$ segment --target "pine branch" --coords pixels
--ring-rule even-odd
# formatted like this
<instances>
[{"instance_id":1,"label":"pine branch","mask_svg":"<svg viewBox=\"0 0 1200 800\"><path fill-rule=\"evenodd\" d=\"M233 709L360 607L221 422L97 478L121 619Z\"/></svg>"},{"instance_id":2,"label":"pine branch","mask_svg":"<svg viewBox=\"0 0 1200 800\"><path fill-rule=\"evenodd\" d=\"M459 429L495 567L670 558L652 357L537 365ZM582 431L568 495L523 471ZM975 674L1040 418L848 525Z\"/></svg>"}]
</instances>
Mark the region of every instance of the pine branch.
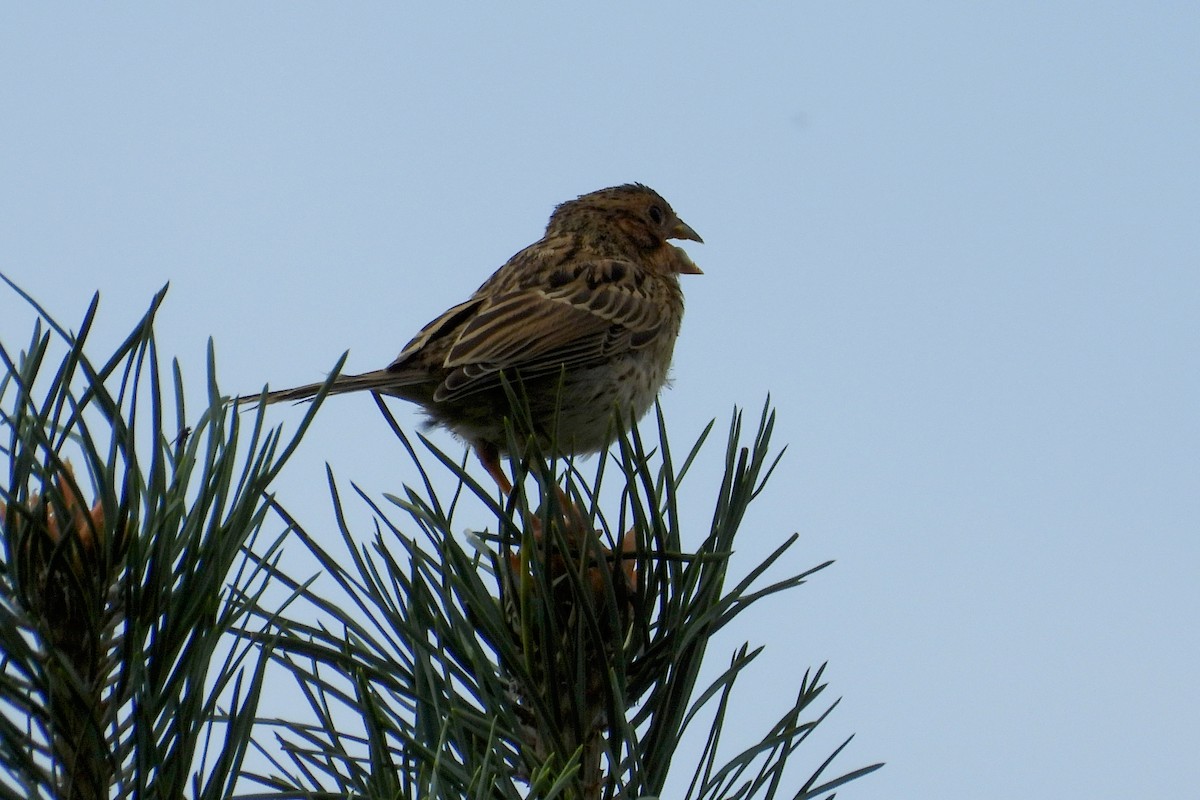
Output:
<instances>
[{"instance_id":1,"label":"pine branch","mask_svg":"<svg viewBox=\"0 0 1200 800\"><path fill-rule=\"evenodd\" d=\"M762 649L742 645L711 683L699 679L713 637L758 601L796 589L829 563L771 579L799 538L791 535L732 587L726 581L739 527L783 454L770 446L775 416L768 403L752 429L734 412L723 452L724 476L714 499L684 493L684 477L704 457L711 423L676 465L662 410L650 445L635 426L587 476L574 462L547 459L535 450L519 387L510 392L509 451L529 454L515 469L515 491L505 498L474 480L466 464L420 437L410 440L378 397L383 417L417 470L416 484L376 499L351 484L350 501L371 511L375 528L368 537L351 530L341 483L328 476L339 543L309 531L266 492L314 417L315 403L289 441L264 425L263 412L239 419L218 389L210 344L206 404L196 419L186 413L184 377L176 363L165 381L152 331L165 289L115 352L100 360L89 355L98 297L73 334L4 278L41 318L23 354L0 345L0 450L7 473L0 494L4 547L0 572L0 798L196 797L567 798L660 797L671 780L684 799L823 797L880 765L825 776L849 739L804 780L794 776L793 755L837 705L822 705L824 666L804 674L793 700L755 744L730 754L722 738L740 684ZM265 720L257 710L268 680L291 679L307 710ZM328 581L288 574L278 566L283 546L306 549ZM678 751L685 733L708 725L700 758ZM685 529L698 502L714 503L707 531ZM260 530L272 512L287 525L283 535L262 541ZM488 529L455 536L467 524Z\"/></svg>"},{"instance_id":2,"label":"pine branch","mask_svg":"<svg viewBox=\"0 0 1200 800\"><path fill-rule=\"evenodd\" d=\"M329 484L344 555L332 553L280 506L277 510L343 596L275 570L270 577L294 591L295 601L271 628L272 657L309 698L315 722L269 719L293 765L275 760L274 773L251 776L260 786L297 796L311 792L370 797L607 798L661 795L671 772L696 761L676 757L682 734L702 718L712 718L708 744L685 798L772 797L830 789L879 765L848 773L822 785L784 780L788 758L829 713L810 714L823 689L820 670L803 680L795 701L757 745L731 757L721 754L720 737L736 680L759 654L743 647L712 685L696 688L711 637L757 601L796 588L828 563L764 585L765 576L798 539L793 535L733 588L724 585L735 536L749 503L759 495L779 456L769 445L775 415L766 406L746 446L741 412L732 418L724 455L726 469L708 534L696 552L684 552L680 518L682 476L697 460L707 429L676 471L662 413L653 450L634 429L589 480L570 462L547 461L535 452L517 467L516 491L505 505L475 481L463 464L422 437L423 454L396 425L392 428L417 469L418 484L380 502L353 488L376 521L375 533L364 543L351 531L342 491L330 471ZM481 512L492 517L494 529L456 537L457 515ZM621 508L603 513L599 501L605 479L620 482ZM450 504L438 499L439 471L455 480ZM348 733L346 719L360 719L358 731Z\"/></svg>"},{"instance_id":3,"label":"pine branch","mask_svg":"<svg viewBox=\"0 0 1200 800\"><path fill-rule=\"evenodd\" d=\"M217 390L215 361L210 346L207 405L193 421L184 406L184 379L176 364L165 387L152 327L167 290L156 294L148 311L113 353L94 360L89 339L99 305L95 296L75 334L4 278L40 317L28 346L18 355L0 343L0 462L5 467L0 489L4 546L0 579L0 796L69 798L146 797L229 797L241 769L263 680L258 651L227 636L228 628L246 616L246 602L261 608L264 572L242 553L255 539L268 511L262 493L288 453L277 432L265 432L260 416L248 433Z\"/></svg>"}]
</instances>

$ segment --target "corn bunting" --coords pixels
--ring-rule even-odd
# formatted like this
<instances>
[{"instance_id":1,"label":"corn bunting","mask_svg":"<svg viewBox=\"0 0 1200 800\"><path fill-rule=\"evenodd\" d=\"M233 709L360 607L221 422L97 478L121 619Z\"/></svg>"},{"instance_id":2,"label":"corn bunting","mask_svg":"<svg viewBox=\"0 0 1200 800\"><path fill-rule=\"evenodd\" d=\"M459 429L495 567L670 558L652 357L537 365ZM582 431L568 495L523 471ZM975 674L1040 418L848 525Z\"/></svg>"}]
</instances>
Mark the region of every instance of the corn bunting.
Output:
<instances>
[{"instance_id":1,"label":"corn bunting","mask_svg":"<svg viewBox=\"0 0 1200 800\"><path fill-rule=\"evenodd\" d=\"M646 412L665 383L683 313L683 299L677 275L702 273L683 250L668 243L668 239L702 240L655 191L637 183L595 191L557 206L541 239L513 256L469 297L425 326L386 369L336 378L329 393L371 391L402 398L421 406L433 424L446 428L471 444L488 470L507 494L512 488L500 467L499 455L507 450L504 420L511 407L501 374L527 398L531 423L540 445L559 454L587 454L605 449L615 437L614 409L626 420L636 420ZM318 383L239 399L270 403L311 399L323 385Z\"/></svg>"}]
</instances>

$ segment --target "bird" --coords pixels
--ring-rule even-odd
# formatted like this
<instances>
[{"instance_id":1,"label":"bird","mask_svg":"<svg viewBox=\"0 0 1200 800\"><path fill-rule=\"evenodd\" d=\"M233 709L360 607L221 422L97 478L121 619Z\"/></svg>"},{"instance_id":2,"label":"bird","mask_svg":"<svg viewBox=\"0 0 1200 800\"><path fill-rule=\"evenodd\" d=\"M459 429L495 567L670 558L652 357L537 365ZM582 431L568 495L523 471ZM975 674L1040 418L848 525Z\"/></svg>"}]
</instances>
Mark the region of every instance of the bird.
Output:
<instances>
[{"instance_id":1,"label":"bird","mask_svg":"<svg viewBox=\"0 0 1200 800\"><path fill-rule=\"evenodd\" d=\"M511 387L526 400L531 433L549 455L589 455L606 449L619 434L618 424L632 424L647 412L666 383L685 307L679 275L702 273L685 251L668 240L704 241L655 190L633 182L590 192L555 207L542 238L515 254L464 301L450 308L422 328L387 367L362 374L337 376L329 386L328 394L368 391L403 399L419 405L432 425L449 430L473 448L485 468L506 495L513 490L500 464L501 455L510 456L504 418L512 416ZM322 382L240 397L239 402L268 404L313 399L327 384Z\"/></svg>"}]
</instances>

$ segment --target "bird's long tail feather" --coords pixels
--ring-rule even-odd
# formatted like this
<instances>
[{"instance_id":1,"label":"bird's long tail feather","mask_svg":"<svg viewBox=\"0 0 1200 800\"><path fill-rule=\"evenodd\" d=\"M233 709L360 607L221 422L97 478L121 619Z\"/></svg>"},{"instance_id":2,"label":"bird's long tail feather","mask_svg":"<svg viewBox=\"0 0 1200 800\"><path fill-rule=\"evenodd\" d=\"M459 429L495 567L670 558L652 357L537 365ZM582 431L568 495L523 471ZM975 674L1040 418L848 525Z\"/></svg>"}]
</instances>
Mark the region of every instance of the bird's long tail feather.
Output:
<instances>
[{"instance_id":1,"label":"bird's long tail feather","mask_svg":"<svg viewBox=\"0 0 1200 800\"><path fill-rule=\"evenodd\" d=\"M356 375L345 375L337 377L329 388L328 393L330 395L361 391L379 391L396 386L398 382L396 374L384 369ZM267 405L282 402L303 402L313 399L327 383L323 381L292 388L253 395L244 395L236 398L235 403L239 406L251 407L260 403Z\"/></svg>"}]
</instances>

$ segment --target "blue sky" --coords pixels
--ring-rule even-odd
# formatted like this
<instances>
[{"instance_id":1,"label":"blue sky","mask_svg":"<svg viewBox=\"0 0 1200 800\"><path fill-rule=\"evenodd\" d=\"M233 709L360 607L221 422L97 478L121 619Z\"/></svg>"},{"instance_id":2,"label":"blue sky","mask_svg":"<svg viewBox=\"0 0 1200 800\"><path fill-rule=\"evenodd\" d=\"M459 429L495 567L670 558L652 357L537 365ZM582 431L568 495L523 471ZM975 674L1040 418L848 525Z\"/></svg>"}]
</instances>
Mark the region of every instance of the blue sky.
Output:
<instances>
[{"instance_id":1,"label":"blue sky","mask_svg":"<svg viewBox=\"0 0 1200 800\"><path fill-rule=\"evenodd\" d=\"M748 569L794 530L803 535L789 568L838 560L806 587L767 606L720 644L766 643L756 680L769 689L743 700L746 726L763 726L799 668L829 660L830 693L843 696L824 743L857 731L843 766L889 762L839 797L1186 796L1200 780L1196 667L1200 637L1200 8L1192 3L823 3L760 3L733 11L710 4L473 8L210 3L201 8L9 5L0 18L0 268L66 321L79 319L93 290L102 291L100 343L117 341L164 282L172 284L159 329L163 350L178 355L200 396L207 337L214 337L223 389L235 393L316 380L348 348L356 372L385 365L420 326L468 293L514 252L538 237L555 203L603 186L638 180L658 189L706 240L687 249L706 274L685 281L688 310L664 407L680 442L739 405L757 409L770 392L789 453L743 531L738 562ZM314 527L329 521L322 464L378 493L413 478L366 397L331 400L278 488L285 504ZM7 346L26 341L33 317L12 295L0 295L0 335ZM702 537L716 451L696 483L695 538ZM300 411L279 408L274 418L291 425Z\"/></svg>"}]
</instances>

